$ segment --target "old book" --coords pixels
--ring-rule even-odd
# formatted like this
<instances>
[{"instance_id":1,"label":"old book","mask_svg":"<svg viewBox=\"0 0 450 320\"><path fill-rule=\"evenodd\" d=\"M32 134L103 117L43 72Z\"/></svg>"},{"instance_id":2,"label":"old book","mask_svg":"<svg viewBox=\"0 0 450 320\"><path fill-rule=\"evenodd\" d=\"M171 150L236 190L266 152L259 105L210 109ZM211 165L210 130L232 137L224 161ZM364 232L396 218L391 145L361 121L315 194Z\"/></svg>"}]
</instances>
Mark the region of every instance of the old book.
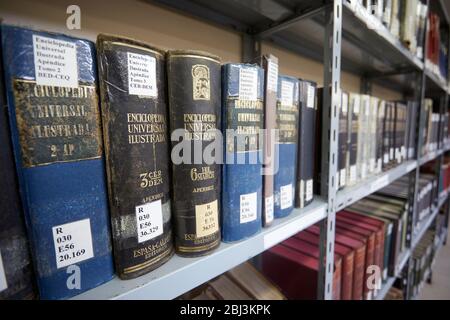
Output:
<instances>
[{"instance_id":1,"label":"old book","mask_svg":"<svg viewBox=\"0 0 450 320\"><path fill-rule=\"evenodd\" d=\"M123 280L133 278L153 270L168 260L173 253L170 201L169 156L165 70L165 52L159 49L137 41L113 36L99 35L97 40L101 102L109 194L116 271Z\"/></svg>"},{"instance_id":2,"label":"old book","mask_svg":"<svg viewBox=\"0 0 450 320\"><path fill-rule=\"evenodd\" d=\"M360 116L360 95L355 93L350 93L349 98L349 129L348 127L349 135L349 157L347 173L348 177L347 182L348 185L353 185L357 183L357 168L358 146L359 118Z\"/></svg>"},{"instance_id":3,"label":"old book","mask_svg":"<svg viewBox=\"0 0 450 320\"><path fill-rule=\"evenodd\" d=\"M279 136L275 151L277 154L275 161L276 163L275 167L276 171L274 178L274 218L280 218L285 217L292 212L294 205L294 195L296 180L297 145L299 101L299 81L295 78L284 76L279 76L278 81L277 107L276 111L277 119L276 128L278 131Z\"/></svg>"},{"instance_id":4,"label":"old book","mask_svg":"<svg viewBox=\"0 0 450 320\"><path fill-rule=\"evenodd\" d=\"M316 98L317 84L313 82L304 80L299 80L299 95L300 105L298 130L297 175L295 193L295 206L301 208L305 207L313 201L314 181L313 183L315 161L319 161L314 156L315 148L317 140L316 133L316 118L322 116L317 113L317 100Z\"/></svg>"},{"instance_id":5,"label":"old book","mask_svg":"<svg viewBox=\"0 0 450 320\"><path fill-rule=\"evenodd\" d=\"M264 71L265 76L264 89L264 126L263 163L263 189L262 212L262 216L263 226L267 227L271 224L274 218L274 181L275 161L274 157L275 153L275 143L276 113L277 94L278 88L278 58L270 54L259 57L261 58L259 62Z\"/></svg>"},{"instance_id":6,"label":"old book","mask_svg":"<svg viewBox=\"0 0 450 320\"><path fill-rule=\"evenodd\" d=\"M369 173L369 166L370 140L369 142L370 134L370 127L369 123L370 117L370 96L366 95L360 95L360 105L358 138L357 161L357 179L361 181L362 180L366 179Z\"/></svg>"},{"instance_id":7,"label":"old book","mask_svg":"<svg viewBox=\"0 0 450 320\"><path fill-rule=\"evenodd\" d=\"M380 103L380 99L374 97L370 97L369 104L368 132L368 137L367 141L368 145L368 156L367 154L368 162L368 174L372 174L376 173L377 165L377 120L378 106Z\"/></svg>"},{"instance_id":8,"label":"old book","mask_svg":"<svg viewBox=\"0 0 450 320\"><path fill-rule=\"evenodd\" d=\"M335 254L342 255L342 267L341 296L341 300L351 300L352 298L354 265L354 259L355 253L352 248L336 243L334 246L335 250ZM306 231L302 231L294 236L295 238L314 245L314 246L318 247L320 242L320 236Z\"/></svg>"},{"instance_id":9,"label":"old book","mask_svg":"<svg viewBox=\"0 0 450 320\"><path fill-rule=\"evenodd\" d=\"M378 173L382 172L383 168L383 148L384 130L384 122L386 106L386 102L384 100L380 100L380 102L378 105L377 115L376 120L376 172Z\"/></svg>"},{"instance_id":10,"label":"old book","mask_svg":"<svg viewBox=\"0 0 450 320\"><path fill-rule=\"evenodd\" d=\"M0 153L0 251L0 300L9 299L33 299L36 295L34 284L34 277L28 239L26 233L21 202L20 198L12 148L8 120L7 108L3 77L3 68L0 49L0 97L1 101L0 110L0 143L2 151Z\"/></svg>"},{"instance_id":11,"label":"old book","mask_svg":"<svg viewBox=\"0 0 450 320\"><path fill-rule=\"evenodd\" d=\"M366 244L363 242L347 236L340 233L335 233L335 243L351 248L354 252L353 284L352 295L352 300L363 300L364 275L365 275L366 248ZM316 235L316 236L320 236L320 228L316 225L314 225L307 229L307 231Z\"/></svg>"},{"instance_id":12,"label":"old book","mask_svg":"<svg viewBox=\"0 0 450 320\"><path fill-rule=\"evenodd\" d=\"M318 245L314 245L300 240L297 238L293 237L286 240L281 243L284 246L302 253L315 258L319 260L320 258L320 250ZM338 253L335 252L334 257L334 269L341 269L341 282L333 285L333 300L341 300L342 284L342 277L343 267L342 269L343 261L342 256Z\"/></svg>"},{"instance_id":13,"label":"old book","mask_svg":"<svg viewBox=\"0 0 450 320\"><path fill-rule=\"evenodd\" d=\"M167 53L167 70L169 101L170 130L172 134L172 181L173 185L172 194L173 201L172 208L174 224L175 247L178 254L185 256L197 256L207 254L220 245L220 230L219 223L221 180L221 167L216 158L221 156L221 144L217 142L216 135L221 129L221 76L220 61L218 57L204 52L175 50Z\"/></svg>"},{"instance_id":14,"label":"old book","mask_svg":"<svg viewBox=\"0 0 450 320\"><path fill-rule=\"evenodd\" d=\"M286 297L291 300L313 300L317 299L317 285L319 265L318 259L281 245L277 245L266 251L261 255L262 263L262 273L278 286ZM333 274L333 293L338 293L337 287L340 287L341 272L341 268L335 268Z\"/></svg>"},{"instance_id":15,"label":"old book","mask_svg":"<svg viewBox=\"0 0 450 320\"><path fill-rule=\"evenodd\" d=\"M277 287L276 287L265 277L249 262L245 262L227 272L227 276L235 282L239 287L250 295L253 299L260 300L284 300L286 299L282 294Z\"/></svg>"},{"instance_id":16,"label":"old book","mask_svg":"<svg viewBox=\"0 0 450 320\"><path fill-rule=\"evenodd\" d=\"M225 134L225 160L222 170L222 237L223 241L228 242L240 240L250 236L261 230L262 194L262 142L259 138L259 134L264 124L263 103L264 77L263 70L256 65L244 64L227 64L222 67L222 116Z\"/></svg>"},{"instance_id":17,"label":"old book","mask_svg":"<svg viewBox=\"0 0 450 320\"><path fill-rule=\"evenodd\" d=\"M338 159L337 174L336 181L338 181L339 188L344 188L346 185L347 170L346 172L348 158L349 136L348 127L349 127L348 123L349 117L348 118L349 100L349 94L343 91L342 96L341 107L339 113L339 124L338 147Z\"/></svg>"},{"instance_id":18,"label":"old book","mask_svg":"<svg viewBox=\"0 0 450 320\"><path fill-rule=\"evenodd\" d=\"M400 38L400 8L401 0L392 0L391 19L390 18L391 21L389 29L392 34L397 38Z\"/></svg>"},{"instance_id":19,"label":"old book","mask_svg":"<svg viewBox=\"0 0 450 320\"><path fill-rule=\"evenodd\" d=\"M97 91L95 51L94 44L88 41L57 34L29 30L17 27L3 26L2 35L7 96L16 166L38 283L41 298L46 299L68 298L108 281L113 277L113 264L111 250L109 221L99 109Z\"/></svg>"}]
</instances>

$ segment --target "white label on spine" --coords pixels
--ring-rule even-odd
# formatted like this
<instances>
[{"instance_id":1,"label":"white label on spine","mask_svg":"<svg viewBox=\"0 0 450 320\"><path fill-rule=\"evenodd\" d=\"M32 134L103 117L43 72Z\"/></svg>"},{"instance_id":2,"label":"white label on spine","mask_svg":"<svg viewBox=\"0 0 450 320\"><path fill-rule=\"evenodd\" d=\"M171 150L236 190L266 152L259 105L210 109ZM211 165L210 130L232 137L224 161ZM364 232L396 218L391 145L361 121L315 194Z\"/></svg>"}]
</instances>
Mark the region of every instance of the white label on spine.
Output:
<instances>
[{"instance_id":1,"label":"white label on spine","mask_svg":"<svg viewBox=\"0 0 450 320\"><path fill-rule=\"evenodd\" d=\"M306 201L308 201L312 200L313 196L313 180L311 179L306 181Z\"/></svg>"},{"instance_id":2,"label":"white label on spine","mask_svg":"<svg viewBox=\"0 0 450 320\"><path fill-rule=\"evenodd\" d=\"M273 221L274 217L274 200L273 195L269 197L266 197L265 200L265 211L266 223L269 223Z\"/></svg>"},{"instance_id":3,"label":"white label on spine","mask_svg":"<svg viewBox=\"0 0 450 320\"><path fill-rule=\"evenodd\" d=\"M280 201L280 208L283 210L292 207L293 203L293 193L292 184L288 184L290 185L281 186L280 189L281 198Z\"/></svg>"},{"instance_id":4,"label":"white label on spine","mask_svg":"<svg viewBox=\"0 0 450 320\"><path fill-rule=\"evenodd\" d=\"M240 195L240 222L241 224L246 223L253 221L255 221L257 217L257 192L256 192L248 194Z\"/></svg>"},{"instance_id":5,"label":"white label on spine","mask_svg":"<svg viewBox=\"0 0 450 320\"><path fill-rule=\"evenodd\" d=\"M0 254L0 292L8 288L7 284L4 267L2 259L1 251Z\"/></svg>"},{"instance_id":6,"label":"white label on spine","mask_svg":"<svg viewBox=\"0 0 450 320\"><path fill-rule=\"evenodd\" d=\"M386 165L389 161L389 155L390 154L386 153L384 155L384 162Z\"/></svg>"},{"instance_id":7,"label":"white label on spine","mask_svg":"<svg viewBox=\"0 0 450 320\"><path fill-rule=\"evenodd\" d=\"M340 174L339 184L342 188L343 187L346 185L346 169L344 168L345 169L341 169Z\"/></svg>"},{"instance_id":8,"label":"white label on spine","mask_svg":"<svg viewBox=\"0 0 450 320\"><path fill-rule=\"evenodd\" d=\"M380 158L378 158L377 163L377 172L381 172L382 170L382 159Z\"/></svg>"},{"instance_id":9,"label":"white label on spine","mask_svg":"<svg viewBox=\"0 0 450 320\"><path fill-rule=\"evenodd\" d=\"M392 233L393 225L394 224L389 224L388 227L387 234L388 236Z\"/></svg>"},{"instance_id":10,"label":"white label on spine","mask_svg":"<svg viewBox=\"0 0 450 320\"><path fill-rule=\"evenodd\" d=\"M274 61L270 59L268 62L267 87L269 91L277 92L278 88L278 64L273 62Z\"/></svg>"},{"instance_id":11,"label":"white label on spine","mask_svg":"<svg viewBox=\"0 0 450 320\"><path fill-rule=\"evenodd\" d=\"M292 82L288 81L281 81L281 104L284 106L292 106L294 101L293 102L294 92L294 85Z\"/></svg>"},{"instance_id":12,"label":"white label on spine","mask_svg":"<svg viewBox=\"0 0 450 320\"><path fill-rule=\"evenodd\" d=\"M394 148L390 148L389 158L390 160L394 160Z\"/></svg>"},{"instance_id":13,"label":"white label on spine","mask_svg":"<svg viewBox=\"0 0 450 320\"><path fill-rule=\"evenodd\" d=\"M211 201L213 202L195 206L196 222L196 234L197 238L205 237L211 235L215 233L219 230L218 215L218 200Z\"/></svg>"},{"instance_id":14,"label":"white label on spine","mask_svg":"<svg viewBox=\"0 0 450 320\"><path fill-rule=\"evenodd\" d=\"M348 95L346 94L342 94L342 111L345 115L348 111Z\"/></svg>"},{"instance_id":15,"label":"white label on spine","mask_svg":"<svg viewBox=\"0 0 450 320\"><path fill-rule=\"evenodd\" d=\"M33 35L33 46L35 73L36 83L39 85L44 85L62 87L78 87L78 76L77 53L76 43L37 35Z\"/></svg>"},{"instance_id":16,"label":"white label on spine","mask_svg":"<svg viewBox=\"0 0 450 320\"><path fill-rule=\"evenodd\" d=\"M350 173L349 177L350 183L354 183L356 180L356 165L354 165L350 167Z\"/></svg>"},{"instance_id":17,"label":"white label on spine","mask_svg":"<svg viewBox=\"0 0 450 320\"><path fill-rule=\"evenodd\" d=\"M136 206L135 210L137 227L138 243L141 243L152 239L162 234L163 234L163 223L162 206L161 199L153 202L138 206Z\"/></svg>"},{"instance_id":18,"label":"white label on spine","mask_svg":"<svg viewBox=\"0 0 450 320\"><path fill-rule=\"evenodd\" d=\"M257 83L258 85L257 76L257 70L254 68L240 68L239 71L239 99L244 100L253 101L257 100Z\"/></svg>"},{"instance_id":19,"label":"white label on spine","mask_svg":"<svg viewBox=\"0 0 450 320\"><path fill-rule=\"evenodd\" d=\"M374 172L375 168L375 160L374 158L370 158L369 161L369 172Z\"/></svg>"},{"instance_id":20,"label":"white label on spine","mask_svg":"<svg viewBox=\"0 0 450 320\"><path fill-rule=\"evenodd\" d=\"M130 52L127 52L128 78L128 90L130 95L137 95L142 96L157 97L156 65L156 58L148 55L143 55Z\"/></svg>"},{"instance_id":21,"label":"white label on spine","mask_svg":"<svg viewBox=\"0 0 450 320\"><path fill-rule=\"evenodd\" d=\"M314 108L315 106L315 87L311 85L308 84L307 95L307 107L310 108Z\"/></svg>"},{"instance_id":22,"label":"white label on spine","mask_svg":"<svg viewBox=\"0 0 450 320\"><path fill-rule=\"evenodd\" d=\"M90 219L85 219L53 227L52 228L57 268L62 268L88 259L94 257Z\"/></svg>"}]
</instances>

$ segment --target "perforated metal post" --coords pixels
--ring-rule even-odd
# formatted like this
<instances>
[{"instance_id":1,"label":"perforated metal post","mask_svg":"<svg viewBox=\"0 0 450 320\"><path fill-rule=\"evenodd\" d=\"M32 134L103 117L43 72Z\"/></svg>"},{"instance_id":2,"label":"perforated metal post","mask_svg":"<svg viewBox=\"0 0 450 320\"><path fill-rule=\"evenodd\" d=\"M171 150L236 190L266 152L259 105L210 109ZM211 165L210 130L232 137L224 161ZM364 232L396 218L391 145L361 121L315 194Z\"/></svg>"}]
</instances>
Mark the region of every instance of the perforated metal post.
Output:
<instances>
[{"instance_id":1,"label":"perforated metal post","mask_svg":"<svg viewBox=\"0 0 450 320\"><path fill-rule=\"evenodd\" d=\"M334 254L335 224L336 207L335 203L337 188L336 174L337 170L337 156L338 146L337 142L338 132L338 118L341 101L340 72L341 74L341 49L342 27L342 0L333 0L333 7L327 7L325 10L325 18L326 24L325 28L324 65L324 80L322 120L322 151L321 184L321 195L325 197L328 201L328 207L327 218L321 222L320 251L321 255L318 282L319 286L318 291L318 299L332 300Z\"/></svg>"}]
</instances>

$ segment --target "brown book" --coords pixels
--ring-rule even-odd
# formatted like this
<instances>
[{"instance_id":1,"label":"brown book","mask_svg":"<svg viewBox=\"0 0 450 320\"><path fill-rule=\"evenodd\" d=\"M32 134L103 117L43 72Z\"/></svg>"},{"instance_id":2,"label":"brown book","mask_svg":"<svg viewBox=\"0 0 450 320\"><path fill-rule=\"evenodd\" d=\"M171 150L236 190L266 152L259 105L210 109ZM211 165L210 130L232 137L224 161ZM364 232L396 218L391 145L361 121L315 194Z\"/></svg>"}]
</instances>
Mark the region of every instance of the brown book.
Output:
<instances>
[{"instance_id":1,"label":"brown book","mask_svg":"<svg viewBox=\"0 0 450 320\"><path fill-rule=\"evenodd\" d=\"M227 274L224 274L209 282L209 287L212 288L212 294L220 300L252 300L252 297L248 293L243 290L234 282L230 278Z\"/></svg>"},{"instance_id":2,"label":"brown book","mask_svg":"<svg viewBox=\"0 0 450 320\"><path fill-rule=\"evenodd\" d=\"M366 248L366 244L363 242L339 233L336 233L335 238L335 242L353 249L355 253L354 262L353 282L352 299L355 300L363 300L364 273L365 274ZM319 236L320 236L320 228L315 224L306 230Z\"/></svg>"},{"instance_id":3,"label":"brown book","mask_svg":"<svg viewBox=\"0 0 450 320\"><path fill-rule=\"evenodd\" d=\"M353 280L354 262L354 258L355 254L353 249L349 247L342 245L338 243L335 243L335 254L342 256L342 270L341 293L341 300L352 300ZM320 238L318 235L305 231L303 231L294 236L295 238L308 243L318 246L320 242Z\"/></svg>"}]
</instances>

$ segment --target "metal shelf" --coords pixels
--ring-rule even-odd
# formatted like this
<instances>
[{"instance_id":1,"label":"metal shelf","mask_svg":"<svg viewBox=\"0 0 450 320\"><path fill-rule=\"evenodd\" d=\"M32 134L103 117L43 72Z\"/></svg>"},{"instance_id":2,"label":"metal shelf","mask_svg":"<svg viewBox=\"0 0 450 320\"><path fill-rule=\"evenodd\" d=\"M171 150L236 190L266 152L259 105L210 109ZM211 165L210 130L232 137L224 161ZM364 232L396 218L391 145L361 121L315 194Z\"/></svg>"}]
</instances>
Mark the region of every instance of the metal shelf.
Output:
<instances>
[{"instance_id":1,"label":"metal shelf","mask_svg":"<svg viewBox=\"0 0 450 320\"><path fill-rule=\"evenodd\" d=\"M195 258L184 258L177 256L172 257L167 263L154 271L132 280L121 280L116 278L111 281L77 296L73 299L172 299L231 269L284 240L303 230L325 218L327 214L326 203L322 200L318 199L303 209L295 209L291 215L282 219L275 220L272 226L263 230L258 234L246 240L231 244L221 243L220 247L211 254L207 256Z\"/></svg>"},{"instance_id":2,"label":"metal shelf","mask_svg":"<svg viewBox=\"0 0 450 320\"><path fill-rule=\"evenodd\" d=\"M441 148L441 150L437 150L429 153L422 157L419 161L419 165L421 166L428 162L433 160L440 156L444 152Z\"/></svg>"},{"instance_id":3,"label":"metal shelf","mask_svg":"<svg viewBox=\"0 0 450 320\"><path fill-rule=\"evenodd\" d=\"M388 292L393 285L396 279L396 277L391 277L387 279L387 280L383 285L382 283L382 287L379 292L378 292L376 297L375 300L384 300L385 297Z\"/></svg>"},{"instance_id":4,"label":"metal shelf","mask_svg":"<svg viewBox=\"0 0 450 320\"><path fill-rule=\"evenodd\" d=\"M435 93L448 93L449 88L448 83L447 83L441 79L439 77L426 67L424 71L426 75L427 81L427 90L432 92Z\"/></svg>"},{"instance_id":5,"label":"metal shelf","mask_svg":"<svg viewBox=\"0 0 450 320\"><path fill-rule=\"evenodd\" d=\"M375 176L360 182L356 186L346 187L345 189L338 191L337 196L337 210L341 210L350 205L379 190L388 185L399 178L412 171L417 167L417 161L413 160L404 163L384 173Z\"/></svg>"}]
</instances>

